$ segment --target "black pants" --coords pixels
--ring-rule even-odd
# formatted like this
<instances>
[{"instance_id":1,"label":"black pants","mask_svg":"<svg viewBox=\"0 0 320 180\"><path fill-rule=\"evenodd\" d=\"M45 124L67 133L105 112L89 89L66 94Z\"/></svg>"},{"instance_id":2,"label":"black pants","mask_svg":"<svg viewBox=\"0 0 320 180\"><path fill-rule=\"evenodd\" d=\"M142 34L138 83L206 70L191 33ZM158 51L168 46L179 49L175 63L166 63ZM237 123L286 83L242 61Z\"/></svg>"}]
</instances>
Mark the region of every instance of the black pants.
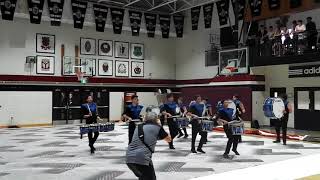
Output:
<instances>
[{"instance_id":1,"label":"black pants","mask_svg":"<svg viewBox=\"0 0 320 180\"><path fill-rule=\"evenodd\" d=\"M316 47L317 43L317 35L311 35L311 36L307 38L308 44L308 50L313 50L312 47Z\"/></svg>"},{"instance_id":2,"label":"black pants","mask_svg":"<svg viewBox=\"0 0 320 180\"><path fill-rule=\"evenodd\" d=\"M99 135L99 132L93 132L95 133L89 132L88 135L89 142L89 146L93 146L97 139ZM94 137L93 135L94 133Z\"/></svg>"},{"instance_id":3,"label":"black pants","mask_svg":"<svg viewBox=\"0 0 320 180\"><path fill-rule=\"evenodd\" d=\"M202 149L204 143L206 142L207 138L207 131L203 131L200 124L199 124L198 120L193 120L191 121L192 127L192 138L191 149L194 150L195 150L195 143L198 132L201 137L198 147L198 149Z\"/></svg>"},{"instance_id":4,"label":"black pants","mask_svg":"<svg viewBox=\"0 0 320 180\"><path fill-rule=\"evenodd\" d=\"M177 122L172 119L173 118L168 118L167 120L168 128L169 126L170 135L172 139L172 140L169 144L169 146L173 146L173 139L177 136L179 132L179 128Z\"/></svg>"},{"instance_id":5,"label":"black pants","mask_svg":"<svg viewBox=\"0 0 320 180\"><path fill-rule=\"evenodd\" d=\"M182 130L184 131L184 135L188 135L186 128L181 128L179 129L179 134L183 135L183 133ZM183 129L181 130L181 129Z\"/></svg>"},{"instance_id":6,"label":"black pants","mask_svg":"<svg viewBox=\"0 0 320 180\"><path fill-rule=\"evenodd\" d=\"M156 177L154 168L152 164L150 162L149 166L137 164L129 163L127 165L132 172L140 179L138 180L156 180Z\"/></svg>"},{"instance_id":7,"label":"black pants","mask_svg":"<svg viewBox=\"0 0 320 180\"><path fill-rule=\"evenodd\" d=\"M233 151L237 151L237 147L240 139L242 137L239 135L234 135L232 134L232 130L230 129L228 125L224 125L224 130L226 134L228 139L227 144L225 151L224 155L225 154L229 154L230 152L231 146Z\"/></svg>"},{"instance_id":8,"label":"black pants","mask_svg":"<svg viewBox=\"0 0 320 180\"><path fill-rule=\"evenodd\" d=\"M128 133L129 142L128 143L129 145L132 141L133 136L136 126L137 125L133 122L129 122Z\"/></svg>"},{"instance_id":9,"label":"black pants","mask_svg":"<svg viewBox=\"0 0 320 180\"><path fill-rule=\"evenodd\" d=\"M287 143L286 142L287 129L288 117L284 116L286 117L284 117L280 119L275 121L275 128L277 136L277 141L280 141L280 130L282 127L282 135L283 143Z\"/></svg>"}]
</instances>

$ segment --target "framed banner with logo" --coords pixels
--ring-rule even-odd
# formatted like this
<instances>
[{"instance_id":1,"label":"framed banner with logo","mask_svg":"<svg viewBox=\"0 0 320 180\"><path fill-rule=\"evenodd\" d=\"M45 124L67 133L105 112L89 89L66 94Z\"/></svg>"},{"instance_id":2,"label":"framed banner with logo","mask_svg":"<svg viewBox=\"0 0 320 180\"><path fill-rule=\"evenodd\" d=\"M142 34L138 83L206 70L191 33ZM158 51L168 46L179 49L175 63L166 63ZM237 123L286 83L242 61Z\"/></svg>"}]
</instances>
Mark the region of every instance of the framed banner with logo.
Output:
<instances>
[{"instance_id":1,"label":"framed banner with logo","mask_svg":"<svg viewBox=\"0 0 320 180\"><path fill-rule=\"evenodd\" d=\"M102 39L98 40L98 52L99 56L107 56L112 57L113 55L113 41L111 40L100 40Z\"/></svg>"},{"instance_id":2,"label":"framed banner with logo","mask_svg":"<svg viewBox=\"0 0 320 180\"><path fill-rule=\"evenodd\" d=\"M37 56L36 61L37 59L36 68L36 73L39 74L54 75L55 67L55 57L53 56Z\"/></svg>"},{"instance_id":3,"label":"framed banner with logo","mask_svg":"<svg viewBox=\"0 0 320 180\"><path fill-rule=\"evenodd\" d=\"M95 39L87 38L80 38L80 54L83 55L95 55L96 53L96 41Z\"/></svg>"},{"instance_id":4,"label":"framed banner with logo","mask_svg":"<svg viewBox=\"0 0 320 180\"><path fill-rule=\"evenodd\" d=\"M36 35L36 52L39 53L44 53L55 54L55 35L46 34L42 34L38 33Z\"/></svg>"},{"instance_id":5,"label":"framed banner with logo","mask_svg":"<svg viewBox=\"0 0 320 180\"><path fill-rule=\"evenodd\" d=\"M144 44L135 43L131 43L131 47L130 49L131 55L131 59L145 60L144 59Z\"/></svg>"},{"instance_id":6,"label":"framed banner with logo","mask_svg":"<svg viewBox=\"0 0 320 180\"><path fill-rule=\"evenodd\" d=\"M98 72L99 76L113 76L113 60L101 59L99 59L98 62Z\"/></svg>"},{"instance_id":7,"label":"framed banner with logo","mask_svg":"<svg viewBox=\"0 0 320 180\"><path fill-rule=\"evenodd\" d=\"M115 41L114 52L115 50L115 57L118 58L122 58L129 59L129 44L130 43L126 42Z\"/></svg>"},{"instance_id":8,"label":"framed banner with logo","mask_svg":"<svg viewBox=\"0 0 320 180\"><path fill-rule=\"evenodd\" d=\"M144 77L144 62L132 61L131 64L131 77Z\"/></svg>"},{"instance_id":9,"label":"framed banner with logo","mask_svg":"<svg viewBox=\"0 0 320 180\"><path fill-rule=\"evenodd\" d=\"M116 69L115 76L118 77L129 77L129 61L115 61L115 71Z\"/></svg>"},{"instance_id":10,"label":"framed banner with logo","mask_svg":"<svg viewBox=\"0 0 320 180\"><path fill-rule=\"evenodd\" d=\"M289 66L289 78L293 78L308 77L319 77L320 75L320 64L316 64L312 65L305 65L293 66Z\"/></svg>"}]
</instances>

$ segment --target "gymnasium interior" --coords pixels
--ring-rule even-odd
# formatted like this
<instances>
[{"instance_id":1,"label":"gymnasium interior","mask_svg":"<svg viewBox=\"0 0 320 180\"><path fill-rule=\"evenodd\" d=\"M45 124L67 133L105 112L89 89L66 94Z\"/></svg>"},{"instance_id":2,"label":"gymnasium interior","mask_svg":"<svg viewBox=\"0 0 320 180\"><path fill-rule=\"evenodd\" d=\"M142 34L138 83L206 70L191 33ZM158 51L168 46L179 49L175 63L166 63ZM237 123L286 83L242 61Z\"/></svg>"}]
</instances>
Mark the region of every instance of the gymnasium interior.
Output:
<instances>
[{"instance_id":1,"label":"gymnasium interior","mask_svg":"<svg viewBox=\"0 0 320 180\"><path fill-rule=\"evenodd\" d=\"M227 159L222 156L228 139L222 126L216 124L207 130L207 140L202 148L206 153L194 153L190 152L192 131L190 124L185 126L190 137L174 138L175 149L170 149L167 142L158 139L152 159L157 180L209 180L213 179L280 180L315 180L320 179L320 33L320 0L0 0L1 15L0 26L0 180L130 180L139 179L126 165L126 154L128 147L128 122L123 116L126 109L133 102L132 98L137 96L142 107L141 114L142 120L148 112L148 106L157 113L166 102L168 94L173 95L175 102L181 99L187 110L198 94L207 101L212 111L210 119L219 111L219 102L231 99L236 95L245 109L241 115L241 142L238 146L239 156L231 152ZM276 128L280 120L276 114L276 99L281 101L279 114L288 113L286 142L274 143L277 137ZM88 96L93 98L99 118L97 123L88 126L82 110ZM87 132L81 131L96 126L101 133L95 142L95 153L89 152ZM166 123L162 126L169 135L169 129ZM279 96L284 94L287 98L285 102ZM287 112L288 103L293 108ZM196 145L201 141L198 135ZM158 119L163 114L158 112Z\"/></svg>"}]
</instances>

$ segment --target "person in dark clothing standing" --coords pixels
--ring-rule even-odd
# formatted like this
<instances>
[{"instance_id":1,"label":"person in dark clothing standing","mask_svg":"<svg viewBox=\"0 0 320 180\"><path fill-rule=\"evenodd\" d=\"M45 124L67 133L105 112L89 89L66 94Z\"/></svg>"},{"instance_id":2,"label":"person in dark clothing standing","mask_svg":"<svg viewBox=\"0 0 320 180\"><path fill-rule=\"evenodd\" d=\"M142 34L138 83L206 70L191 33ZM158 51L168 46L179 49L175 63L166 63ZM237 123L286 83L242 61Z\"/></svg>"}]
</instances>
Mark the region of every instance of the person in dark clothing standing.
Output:
<instances>
[{"instance_id":1,"label":"person in dark clothing standing","mask_svg":"<svg viewBox=\"0 0 320 180\"><path fill-rule=\"evenodd\" d=\"M280 119L276 120L275 127L276 132L277 136L276 142L275 140L274 143L280 143L280 130L282 127L282 133L283 145L286 145L287 127L289 117L289 113L293 112L292 111L292 108L291 103L289 103L288 99L286 94L283 94L279 96L282 98L285 105L284 116Z\"/></svg>"},{"instance_id":2,"label":"person in dark clothing standing","mask_svg":"<svg viewBox=\"0 0 320 180\"><path fill-rule=\"evenodd\" d=\"M242 116L246 111L245 112L245 108L243 104L239 99L239 95L235 94L236 95L233 95L232 99L236 106L236 115L235 119L236 118L235 120L242 120L243 117ZM242 139L240 135L239 142L242 142Z\"/></svg>"},{"instance_id":3,"label":"person in dark clothing standing","mask_svg":"<svg viewBox=\"0 0 320 180\"><path fill-rule=\"evenodd\" d=\"M167 121L167 122L172 140L169 144L169 148L171 149L175 149L173 144L173 140L178 134L180 129L179 128L177 123L174 119L173 116L174 116L178 115L177 108L179 108L179 106L174 102L174 98L173 94L167 94L167 102L162 106L161 111L162 115L164 115L164 117Z\"/></svg>"},{"instance_id":4,"label":"person in dark clothing standing","mask_svg":"<svg viewBox=\"0 0 320 180\"><path fill-rule=\"evenodd\" d=\"M216 116L217 120L219 124L223 124L224 130L226 134L228 139L227 144L225 151L223 155L224 158L229 158L229 155L231 147L233 145L232 150L236 155L240 155L237 150L237 148L240 136L238 135L234 135L233 136L232 131L229 125L229 122L233 121L233 113L234 109L228 108L229 104L233 101L229 100L225 100L224 102L223 100L223 108L219 109L219 110Z\"/></svg>"},{"instance_id":5,"label":"person in dark clothing standing","mask_svg":"<svg viewBox=\"0 0 320 180\"><path fill-rule=\"evenodd\" d=\"M93 99L91 95L87 96L86 101L87 103L81 105L81 112L82 110L83 117L86 121L86 124L92 124L97 123L97 119L99 118L98 113L97 107L96 103L93 102ZM94 143L95 143L99 135L99 132L94 132L94 137L92 132L89 132L88 135L89 145L91 152L92 155L95 151Z\"/></svg>"},{"instance_id":6,"label":"person in dark clothing standing","mask_svg":"<svg viewBox=\"0 0 320 180\"><path fill-rule=\"evenodd\" d=\"M135 130L136 126L135 122L131 121L134 120L141 119L140 116L141 111L143 108L143 106L141 105L139 105L139 101L138 96L135 95L131 97L132 103L126 107L124 114L123 112L123 117L128 121L129 121L128 135L129 141L128 143L130 144L131 143L133 134Z\"/></svg>"},{"instance_id":7,"label":"person in dark clothing standing","mask_svg":"<svg viewBox=\"0 0 320 180\"><path fill-rule=\"evenodd\" d=\"M183 104L183 98L181 97L179 97L177 103L178 101L178 105L180 108L180 113L182 117L185 117L188 111L186 105ZM179 134L178 138L182 137L184 135L184 139L185 138L187 138L189 136L187 132L186 128L182 128L182 129L184 132L184 134L182 132L180 128L179 133Z\"/></svg>"},{"instance_id":8,"label":"person in dark clothing standing","mask_svg":"<svg viewBox=\"0 0 320 180\"><path fill-rule=\"evenodd\" d=\"M163 140L170 142L172 138L168 135L160 124L159 120L157 120L157 114L153 112L147 112L144 124L141 124L135 129L132 141L129 145L126 154L126 161L127 165L132 172L141 180L156 180L156 176L152 160L152 153L154 153L155 147L158 139Z\"/></svg>"},{"instance_id":9,"label":"person in dark clothing standing","mask_svg":"<svg viewBox=\"0 0 320 180\"><path fill-rule=\"evenodd\" d=\"M306 28L307 38L308 46L308 50L312 51L316 49L317 41L317 37L318 33L317 31L316 24L313 22L311 17L308 17L307 20Z\"/></svg>"},{"instance_id":10,"label":"person in dark clothing standing","mask_svg":"<svg viewBox=\"0 0 320 180\"><path fill-rule=\"evenodd\" d=\"M198 95L194 98L196 99L195 103L192 103L190 106L188 115L189 114L192 118L191 122L192 126L192 135L191 152L193 153L202 152L200 153L205 153L202 149L204 143L206 143L207 139L207 132L202 130L201 124L199 121L198 117L202 117L205 113L205 104L203 104L202 99L200 95ZM195 143L198 132L201 137L197 150L195 148Z\"/></svg>"}]
</instances>

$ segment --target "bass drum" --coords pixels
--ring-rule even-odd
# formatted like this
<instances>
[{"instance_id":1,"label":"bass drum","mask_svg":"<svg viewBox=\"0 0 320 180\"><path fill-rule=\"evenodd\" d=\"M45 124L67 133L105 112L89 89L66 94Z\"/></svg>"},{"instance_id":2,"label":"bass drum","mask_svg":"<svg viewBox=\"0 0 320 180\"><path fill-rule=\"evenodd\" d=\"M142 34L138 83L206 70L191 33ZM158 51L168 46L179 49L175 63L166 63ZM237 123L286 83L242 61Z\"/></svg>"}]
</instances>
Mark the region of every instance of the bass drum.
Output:
<instances>
[{"instance_id":1,"label":"bass drum","mask_svg":"<svg viewBox=\"0 0 320 180\"><path fill-rule=\"evenodd\" d=\"M272 119L279 119L283 117L284 115L285 106L283 100L280 98L272 98L270 97L266 99L263 106L264 115L269 118Z\"/></svg>"}]
</instances>

